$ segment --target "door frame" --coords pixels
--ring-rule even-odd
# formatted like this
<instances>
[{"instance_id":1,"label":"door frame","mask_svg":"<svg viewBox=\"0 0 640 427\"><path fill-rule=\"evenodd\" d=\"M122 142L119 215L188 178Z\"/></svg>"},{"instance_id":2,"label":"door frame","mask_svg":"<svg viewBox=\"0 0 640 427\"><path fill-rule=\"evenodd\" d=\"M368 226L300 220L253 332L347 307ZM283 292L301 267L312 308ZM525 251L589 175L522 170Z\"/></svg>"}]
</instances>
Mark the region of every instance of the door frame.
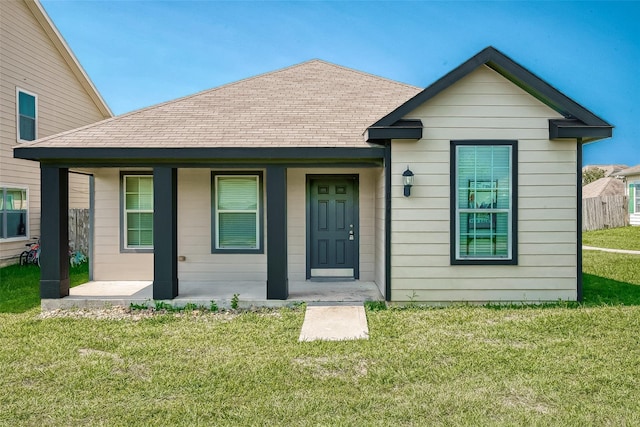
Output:
<instances>
[{"instance_id":1,"label":"door frame","mask_svg":"<svg viewBox=\"0 0 640 427\"><path fill-rule=\"evenodd\" d=\"M318 179L353 179L353 210L354 236L353 254L354 272L353 279L358 281L360 270L360 252L359 201L359 174L355 173L348 173L346 174L306 174L305 195L306 206L305 225L306 243L305 241L306 259L306 279L310 281L311 277L311 181ZM325 278L325 280L332 280L332 278Z\"/></svg>"}]
</instances>

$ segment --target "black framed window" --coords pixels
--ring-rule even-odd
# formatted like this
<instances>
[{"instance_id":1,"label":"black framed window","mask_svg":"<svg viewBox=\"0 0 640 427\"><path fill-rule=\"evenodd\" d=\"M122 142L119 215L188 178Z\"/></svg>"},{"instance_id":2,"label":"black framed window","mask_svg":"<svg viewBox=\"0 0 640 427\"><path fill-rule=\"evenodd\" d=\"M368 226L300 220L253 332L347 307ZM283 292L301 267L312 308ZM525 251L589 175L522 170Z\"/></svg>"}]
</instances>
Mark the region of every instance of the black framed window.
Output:
<instances>
[{"instance_id":1,"label":"black framed window","mask_svg":"<svg viewBox=\"0 0 640 427\"><path fill-rule=\"evenodd\" d=\"M517 141L451 141L451 264L517 264Z\"/></svg>"},{"instance_id":2,"label":"black framed window","mask_svg":"<svg viewBox=\"0 0 640 427\"><path fill-rule=\"evenodd\" d=\"M212 252L237 253L263 253L263 237L262 172L221 172L212 172Z\"/></svg>"}]
</instances>

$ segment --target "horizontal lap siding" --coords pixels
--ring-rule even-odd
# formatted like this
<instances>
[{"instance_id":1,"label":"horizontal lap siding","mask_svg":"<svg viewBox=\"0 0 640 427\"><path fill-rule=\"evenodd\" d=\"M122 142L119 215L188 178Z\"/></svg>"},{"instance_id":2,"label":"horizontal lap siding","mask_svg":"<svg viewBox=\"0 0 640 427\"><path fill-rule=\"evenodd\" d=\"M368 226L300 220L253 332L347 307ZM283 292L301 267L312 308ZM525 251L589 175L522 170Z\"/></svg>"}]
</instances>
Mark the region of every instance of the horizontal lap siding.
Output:
<instances>
[{"instance_id":1,"label":"horizontal lap siding","mask_svg":"<svg viewBox=\"0 0 640 427\"><path fill-rule=\"evenodd\" d=\"M116 169L98 169L94 171L95 182L94 243L94 280L153 280L153 253L120 253L120 235L121 231L120 220L120 171Z\"/></svg>"},{"instance_id":2,"label":"horizontal lap siding","mask_svg":"<svg viewBox=\"0 0 640 427\"><path fill-rule=\"evenodd\" d=\"M360 255L360 281L376 281L377 243L379 238L376 233L376 188L378 175L382 173L379 169L367 168L352 169L346 168L311 168L307 169L293 168L287 171L287 185L288 189L287 200L288 264L290 281L306 281L306 255L307 251L306 232L306 176L310 174L316 175L349 174L359 175L359 201L360 243L359 247Z\"/></svg>"},{"instance_id":3,"label":"horizontal lap siding","mask_svg":"<svg viewBox=\"0 0 640 427\"><path fill-rule=\"evenodd\" d=\"M185 261L178 263L179 279L190 282L195 281L213 282L220 281L257 281L266 282L267 274L267 266L266 253L262 254L211 254L212 242L212 208L211 177L212 171L208 169L179 169L178 174L178 256L185 256ZM265 246L267 241L267 232L263 229ZM267 187L263 181L263 190ZM266 227L266 215L263 223ZM263 191L263 198L267 193ZM268 175L263 177L268 180Z\"/></svg>"},{"instance_id":4,"label":"horizontal lap siding","mask_svg":"<svg viewBox=\"0 0 640 427\"><path fill-rule=\"evenodd\" d=\"M0 1L0 101L0 186L15 185L28 188L29 196L29 236L38 236L40 232L40 170L39 163L13 158L13 147L18 146L16 128L16 87L37 95L37 136L41 138L98 121L104 118L47 35L23 1ZM70 208L88 208L88 180L70 175ZM25 241L5 242L0 241L0 263L18 255L24 248Z\"/></svg>"},{"instance_id":5,"label":"horizontal lap siding","mask_svg":"<svg viewBox=\"0 0 640 427\"><path fill-rule=\"evenodd\" d=\"M417 142L397 141L392 142L392 300L397 301L543 301L576 298L577 223L576 214L576 146L571 142L548 141L548 120L559 115L490 69L481 67L409 114L406 118L421 119L425 127L422 140ZM519 174L518 266L450 266L450 198L449 177L450 141L459 139L503 139L518 140ZM409 199L402 196L402 173L408 165L415 175L415 183Z\"/></svg>"}]
</instances>

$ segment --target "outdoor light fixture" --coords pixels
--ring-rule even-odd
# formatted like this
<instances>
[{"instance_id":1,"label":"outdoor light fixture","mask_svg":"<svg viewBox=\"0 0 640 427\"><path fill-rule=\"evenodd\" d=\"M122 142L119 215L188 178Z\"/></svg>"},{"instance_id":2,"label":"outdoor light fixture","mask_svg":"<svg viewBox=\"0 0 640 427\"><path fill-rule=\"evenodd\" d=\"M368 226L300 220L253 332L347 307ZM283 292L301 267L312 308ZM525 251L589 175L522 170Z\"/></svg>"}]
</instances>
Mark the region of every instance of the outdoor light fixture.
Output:
<instances>
[{"instance_id":1,"label":"outdoor light fixture","mask_svg":"<svg viewBox=\"0 0 640 427\"><path fill-rule=\"evenodd\" d=\"M407 166L407 170L403 172L402 176L403 176L404 191L404 195L405 197L409 197L414 180L414 174L409 168L409 166Z\"/></svg>"}]
</instances>

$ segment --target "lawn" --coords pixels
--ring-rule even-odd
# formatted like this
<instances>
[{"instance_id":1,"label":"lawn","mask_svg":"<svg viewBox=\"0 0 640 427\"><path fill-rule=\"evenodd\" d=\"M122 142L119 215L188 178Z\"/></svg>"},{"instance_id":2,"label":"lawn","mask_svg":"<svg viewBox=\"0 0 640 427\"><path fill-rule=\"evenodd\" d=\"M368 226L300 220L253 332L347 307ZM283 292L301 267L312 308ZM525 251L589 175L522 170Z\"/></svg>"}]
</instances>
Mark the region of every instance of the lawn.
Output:
<instances>
[{"instance_id":1,"label":"lawn","mask_svg":"<svg viewBox=\"0 0 640 427\"><path fill-rule=\"evenodd\" d=\"M583 235L583 244L589 246L618 249L635 250L640 251L640 227L636 226L624 227L584 232Z\"/></svg>"},{"instance_id":2,"label":"lawn","mask_svg":"<svg viewBox=\"0 0 640 427\"><path fill-rule=\"evenodd\" d=\"M216 314L192 312L151 316L143 319L103 320L79 318L42 318L37 307L20 313L0 313L0 409L0 425L83 425L442 425L640 425L640 256L585 252L585 304L558 304L554 306L513 308L463 306L435 309L416 308L367 311L370 340L339 342L297 342L304 315L302 308L272 311ZM4 300L6 288L0 288L0 299Z\"/></svg>"},{"instance_id":3,"label":"lawn","mask_svg":"<svg viewBox=\"0 0 640 427\"><path fill-rule=\"evenodd\" d=\"M40 274L40 267L33 265L22 266L18 265L14 265L0 269L0 313L20 313L33 308L40 306L39 280ZM72 287L87 282L89 277L88 270L88 262L77 267L70 268L70 286Z\"/></svg>"}]
</instances>

